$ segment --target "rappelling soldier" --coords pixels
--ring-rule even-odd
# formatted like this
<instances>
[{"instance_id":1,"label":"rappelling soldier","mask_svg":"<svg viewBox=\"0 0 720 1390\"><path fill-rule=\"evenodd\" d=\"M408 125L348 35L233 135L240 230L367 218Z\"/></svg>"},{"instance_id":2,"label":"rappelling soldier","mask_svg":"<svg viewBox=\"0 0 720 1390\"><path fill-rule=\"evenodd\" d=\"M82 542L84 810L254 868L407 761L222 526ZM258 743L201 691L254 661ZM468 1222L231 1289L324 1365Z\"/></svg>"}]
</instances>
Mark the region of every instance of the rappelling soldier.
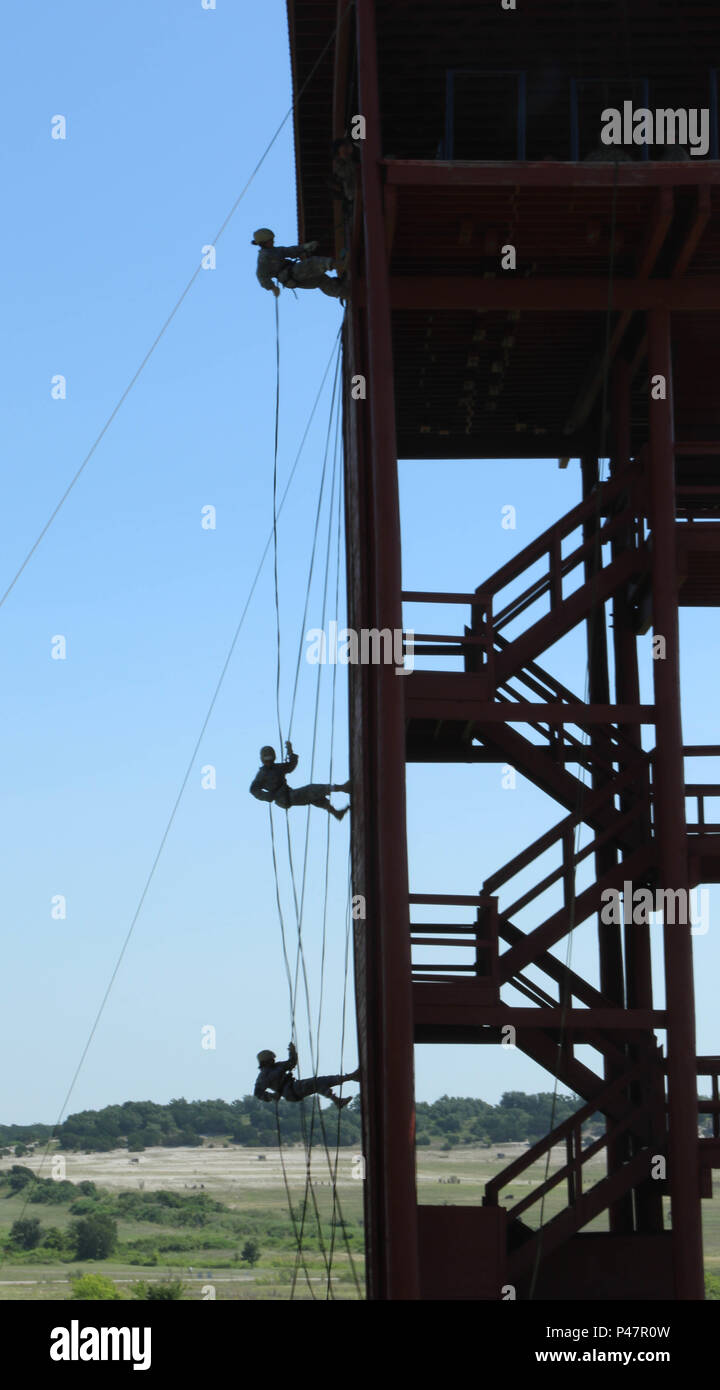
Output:
<instances>
[{"instance_id":1,"label":"rappelling soldier","mask_svg":"<svg viewBox=\"0 0 720 1390\"><path fill-rule=\"evenodd\" d=\"M344 215L350 219L353 213L359 160L359 151L355 142L347 135L333 141L332 148L332 178L328 184L335 196L342 199Z\"/></svg>"},{"instance_id":2,"label":"rappelling soldier","mask_svg":"<svg viewBox=\"0 0 720 1390\"><path fill-rule=\"evenodd\" d=\"M292 1073L298 1061L296 1049L291 1040L288 1048L289 1056L285 1061L277 1062L275 1053L265 1049L257 1054L259 1071L254 1090L254 1097L267 1103L283 1099L295 1103L316 1094L321 1095L331 1100L339 1110L350 1104L351 1097L340 1098L334 1095L331 1088L359 1078L359 1069L349 1074L322 1076L300 1080L293 1077Z\"/></svg>"},{"instance_id":3,"label":"rappelling soldier","mask_svg":"<svg viewBox=\"0 0 720 1390\"><path fill-rule=\"evenodd\" d=\"M309 784L295 788L289 787L285 778L295 770L299 760L289 741L285 744L287 755L287 762L277 764L275 750L270 746L265 746L260 749L261 766L250 786L250 793L261 801L272 802L285 810L293 806L311 805L325 810L337 819L342 820L350 806L339 810L333 807L329 799L331 792L351 793L351 781L341 784Z\"/></svg>"},{"instance_id":4,"label":"rappelling soldier","mask_svg":"<svg viewBox=\"0 0 720 1390\"><path fill-rule=\"evenodd\" d=\"M274 246L274 232L268 228L258 228L255 232L251 243L260 247L257 264L257 278L262 287L278 297L280 290L273 281L286 288L295 289L319 289L327 296L345 299L347 295L346 274L341 272L341 265L331 258L313 255L319 242L310 241L298 246ZM332 278L326 273L334 268L339 272L337 278Z\"/></svg>"}]
</instances>

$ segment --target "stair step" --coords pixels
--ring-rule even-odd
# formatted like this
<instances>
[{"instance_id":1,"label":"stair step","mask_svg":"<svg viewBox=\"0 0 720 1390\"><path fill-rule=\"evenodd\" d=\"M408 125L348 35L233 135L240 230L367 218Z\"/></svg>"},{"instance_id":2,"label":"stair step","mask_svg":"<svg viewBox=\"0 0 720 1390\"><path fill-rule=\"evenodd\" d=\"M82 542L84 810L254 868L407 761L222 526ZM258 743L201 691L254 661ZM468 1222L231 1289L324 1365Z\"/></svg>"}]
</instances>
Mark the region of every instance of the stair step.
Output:
<instances>
[{"instance_id":1,"label":"stair step","mask_svg":"<svg viewBox=\"0 0 720 1390\"><path fill-rule=\"evenodd\" d=\"M532 964L539 951L548 950L567 934L569 922L569 910L564 906L499 957L499 978L501 983L508 983L515 974L525 969ZM625 880L640 880L654 861L655 855L654 847L644 846L621 863L616 865L588 888L576 896L574 904L574 925L579 926L587 917L600 910L603 892L610 888L621 890Z\"/></svg>"},{"instance_id":2,"label":"stair step","mask_svg":"<svg viewBox=\"0 0 720 1390\"><path fill-rule=\"evenodd\" d=\"M638 1153L611 1176L604 1178L581 1196L574 1206L566 1208L548 1222L541 1230L534 1233L533 1238L510 1255L509 1262L510 1280L515 1279L531 1270L537 1258L539 1247L541 1255L548 1255L619 1199L623 1194L639 1184L649 1174L652 1156L649 1148Z\"/></svg>"}]
</instances>

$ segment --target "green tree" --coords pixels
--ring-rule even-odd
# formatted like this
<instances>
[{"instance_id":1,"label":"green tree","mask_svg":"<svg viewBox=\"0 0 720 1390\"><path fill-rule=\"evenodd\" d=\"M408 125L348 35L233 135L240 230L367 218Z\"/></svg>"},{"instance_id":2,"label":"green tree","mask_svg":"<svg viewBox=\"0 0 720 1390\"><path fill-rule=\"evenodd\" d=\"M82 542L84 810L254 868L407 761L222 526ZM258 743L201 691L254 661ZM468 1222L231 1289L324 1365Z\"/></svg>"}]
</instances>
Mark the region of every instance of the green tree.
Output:
<instances>
[{"instance_id":1,"label":"green tree","mask_svg":"<svg viewBox=\"0 0 720 1390\"><path fill-rule=\"evenodd\" d=\"M94 1211L96 1204L92 1199L85 1197L81 1197L71 1203L69 1209L71 1214L75 1216L84 1216L89 1214Z\"/></svg>"},{"instance_id":2,"label":"green tree","mask_svg":"<svg viewBox=\"0 0 720 1390\"><path fill-rule=\"evenodd\" d=\"M161 1282L138 1281L130 1286L135 1299L149 1301L166 1301L182 1299L186 1288L180 1279Z\"/></svg>"},{"instance_id":3,"label":"green tree","mask_svg":"<svg viewBox=\"0 0 720 1390\"><path fill-rule=\"evenodd\" d=\"M65 1242L63 1232L58 1227L49 1227L45 1230L42 1242L43 1247L50 1249L63 1250Z\"/></svg>"},{"instance_id":4,"label":"green tree","mask_svg":"<svg viewBox=\"0 0 720 1390\"><path fill-rule=\"evenodd\" d=\"M151 1124L146 1126L142 1133L142 1137L146 1147L162 1146L163 1142L163 1132L161 1128L158 1124Z\"/></svg>"},{"instance_id":5,"label":"green tree","mask_svg":"<svg viewBox=\"0 0 720 1390\"><path fill-rule=\"evenodd\" d=\"M113 1250L117 1242L117 1222L109 1215L102 1212L72 1221L68 1229L68 1240L73 1248L77 1259L105 1259Z\"/></svg>"},{"instance_id":6,"label":"green tree","mask_svg":"<svg viewBox=\"0 0 720 1390\"><path fill-rule=\"evenodd\" d=\"M36 1218L20 1218L13 1223L10 1233L10 1239L17 1248L24 1250L34 1249L40 1242L42 1231L41 1222Z\"/></svg>"},{"instance_id":7,"label":"green tree","mask_svg":"<svg viewBox=\"0 0 720 1390\"><path fill-rule=\"evenodd\" d=\"M13 1164L8 1175L8 1183L11 1193L18 1192L34 1179L34 1175L31 1169L21 1165Z\"/></svg>"},{"instance_id":8,"label":"green tree","mask_svg":"<svg viewBox=\"0 0 720 1390\"><path fill-rule=\"evenodd\" d=\"M70 1300L121 1300L121 1294L113 1282L107 1277L95 1274L80 1276L73 1280L73 1287Z\"/></svg>"},{"instance_id":9,"label":"green tree","mask_svg":"<svg viewBox=\"0 0 720 1390\"><path fill-rule=\"evenodd\" d=\"M29 1151L26 1145L22 1143L18 1143L15 1147L14 1152L16 1157L21 1157L26 1155Z\"/></svg>"},{"instance_id":10,"label":"green tree","mask_svg":"<svg viewBox=\"0 0 720 1390\"><path fill-rule=\"evenodd\" d=\"M241 1252L241 1259L253 1267L258 1263L260 1255L260 1245L255 1239L251 1238L245 1242Z\"/></svg>"}]
</instances>

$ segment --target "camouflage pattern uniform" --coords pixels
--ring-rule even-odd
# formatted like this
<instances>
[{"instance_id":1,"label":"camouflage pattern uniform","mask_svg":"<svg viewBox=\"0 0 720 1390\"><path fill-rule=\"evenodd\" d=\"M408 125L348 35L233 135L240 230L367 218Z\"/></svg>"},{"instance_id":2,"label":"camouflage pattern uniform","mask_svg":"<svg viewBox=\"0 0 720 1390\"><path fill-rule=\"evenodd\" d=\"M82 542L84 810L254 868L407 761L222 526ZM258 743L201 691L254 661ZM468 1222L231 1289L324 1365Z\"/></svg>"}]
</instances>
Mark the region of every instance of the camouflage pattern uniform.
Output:
<instances>
[{"instance_id":1,"label":"camouflage pattern uniform","mask_svg":"<svg viewBox=\"0 0 720 1390\"><path fill-rule=\"evenodd\" d=\"M314 247L318 244L310 242L302 246L283 247L279 246L261 247L258 255L257 270L257 279L264 289L273 291L273 278L286 288L314 289L318 288L329 297L344 298L344 289L339 280L330 277L326 272L334 267L332 258L306 255L306 247ZM302 257L306 259L292 259Z\"/></svg>"}]
</instances>

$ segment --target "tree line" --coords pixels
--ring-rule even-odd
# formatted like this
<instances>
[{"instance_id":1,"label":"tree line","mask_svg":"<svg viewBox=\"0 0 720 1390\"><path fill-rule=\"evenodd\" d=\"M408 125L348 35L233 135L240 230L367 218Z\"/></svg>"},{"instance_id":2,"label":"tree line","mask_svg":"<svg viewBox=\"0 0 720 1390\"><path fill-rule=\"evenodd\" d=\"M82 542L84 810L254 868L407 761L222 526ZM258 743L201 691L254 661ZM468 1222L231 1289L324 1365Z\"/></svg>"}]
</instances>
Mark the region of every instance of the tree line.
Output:
<instances>
[{"instance_id":1,"label":"tree line","mask_svg":"<svg viewBox=\"0 0 720 1390\"><path fill-rule=\"evenodd\" d=\"M361 1144L361 1112L358 1098L340 1114L328 1109L313 1110L311 1103L274 1106L247 1096L235 1101L174 1099L164 1106L150 1101L131 1102L71 1114L53 1133L61 1150L102 1152L125 1147L132 1153L155 1147L186 1147L221 1141L246 1147L278 1147L278 1125L282 1144L302 1143L306 1135L315 1146L326 1139L329 1145L351 1146ZM516 1141L535 1142L574 1112L581 1102L575 1096L514 1091L504 1093L496 1106L475 1098L443 1097L433 1103L419 1102L416 1107L417 1141L419 1145L489 1144ZM51 1125L14 1126L0 1126L0 1145L13 1146L47 1142L53 1132Z\"/></svg>"}]
</instances>

